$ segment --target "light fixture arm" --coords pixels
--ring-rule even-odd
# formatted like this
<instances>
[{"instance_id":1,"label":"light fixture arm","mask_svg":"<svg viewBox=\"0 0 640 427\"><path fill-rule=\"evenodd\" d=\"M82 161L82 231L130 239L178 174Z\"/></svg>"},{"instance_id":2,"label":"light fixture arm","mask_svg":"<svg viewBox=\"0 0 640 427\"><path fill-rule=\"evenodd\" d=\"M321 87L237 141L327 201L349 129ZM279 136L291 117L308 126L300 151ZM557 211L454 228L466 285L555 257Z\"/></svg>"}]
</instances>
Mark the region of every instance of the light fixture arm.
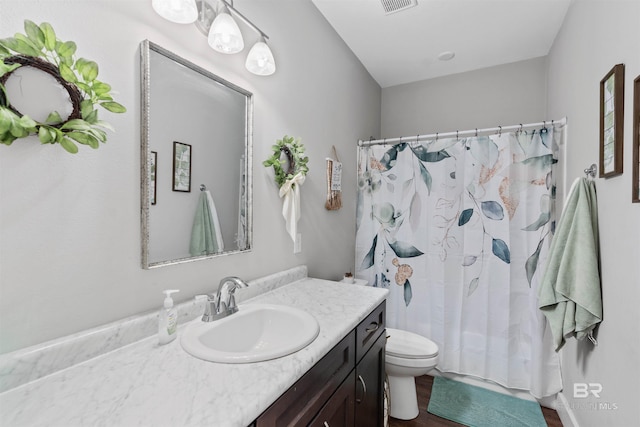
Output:
<instances>
[{"instance_id":1,"label":"light fixture arm","mask_svg":"<svg viewBox=\"0 0 640 427\"><path fill-rule=\"evenodd\" d=\"M225 4L230 11L231 11L255 31L259 33L263 38L268 39L269 39L269 37L246 17L236 9L233 7L233 3L228 2L225 0L217 0Z\"/></svg>"},{"instance_id":2,"label":"light fixture arm","mask_svg":"<svg viewBox=\"0 0 640 427\"><path fill-rule=\"evenodd\" d=\"M214 10L213 6L211 6L207 0L200 0L198 3L198 18L196 22L196 25L203 34L207 35L212 22L215 17L219 12ZM249 26L251 28L266 39L270 38L265 33L241 13L233 7L233 3L225 0L214 0L220 3Z\"/></svg>"}]
</instances>

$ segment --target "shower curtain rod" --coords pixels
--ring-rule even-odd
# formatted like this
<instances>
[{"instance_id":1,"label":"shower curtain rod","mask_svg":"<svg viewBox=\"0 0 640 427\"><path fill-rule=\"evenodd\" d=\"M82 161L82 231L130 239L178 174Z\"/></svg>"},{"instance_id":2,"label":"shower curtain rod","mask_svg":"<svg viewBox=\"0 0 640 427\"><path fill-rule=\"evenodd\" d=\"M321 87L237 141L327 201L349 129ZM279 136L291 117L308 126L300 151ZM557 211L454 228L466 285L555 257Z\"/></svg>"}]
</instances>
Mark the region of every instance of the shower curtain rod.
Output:
<instances>
[{"instance_id":1,"label":"shower curtain rod","mask_svg":"<svg viewBox=\"0 0 640 427\"><path fill-rule=\"evenodd\" d=\"M363 140L358 140L358 146L363 147L374 145L388 144L393 145L405 142L417 142L421 140L444 138L453 136L457 137L473 135L476 136L481 133L485 134L490 133L500 133L504 131L520 130L549 125L563 127L567 122L566 117L559 120L546 121L535 123L514 125L510 126L500 126L491 128L477 129L440 133L429 134L403 137Z\"/></svg>"}]
</instances>

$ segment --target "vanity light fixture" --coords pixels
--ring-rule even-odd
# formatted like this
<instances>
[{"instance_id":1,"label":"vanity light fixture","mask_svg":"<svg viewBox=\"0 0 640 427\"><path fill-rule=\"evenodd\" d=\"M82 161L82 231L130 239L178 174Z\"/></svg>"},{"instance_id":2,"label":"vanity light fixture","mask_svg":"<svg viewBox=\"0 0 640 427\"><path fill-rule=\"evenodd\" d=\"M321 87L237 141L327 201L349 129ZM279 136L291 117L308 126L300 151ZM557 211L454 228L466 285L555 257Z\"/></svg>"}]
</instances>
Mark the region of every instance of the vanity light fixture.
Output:
<instances>
[{"instance_id":1,"label":"vanity light fixture","mask_svg":"<svg viewBox=\"0 0 640 427\"><path fill-rule=\"evenodd\" d=\"M264 76L274 74L276 67L274 57L269 47L266 43L268 36L236 9L226 0L152 0L153 9L166 19L174 22L180 22L169 17L179 14L175 10L172 15L165 12L157 5L168 5L176 9L185 8L190 9L192 4L196 9L196 18L188 22L194 22L197 28L207 37L208 43L214 50L227 54L238 53L244 49L244 42L242 34L233 16L238 18L261 36L250 50L245 63L247 70L254 74ZM210 1L217 3L215 10ZM188 21L179 21L184 24Z\"/></svg>"}]
</instances>

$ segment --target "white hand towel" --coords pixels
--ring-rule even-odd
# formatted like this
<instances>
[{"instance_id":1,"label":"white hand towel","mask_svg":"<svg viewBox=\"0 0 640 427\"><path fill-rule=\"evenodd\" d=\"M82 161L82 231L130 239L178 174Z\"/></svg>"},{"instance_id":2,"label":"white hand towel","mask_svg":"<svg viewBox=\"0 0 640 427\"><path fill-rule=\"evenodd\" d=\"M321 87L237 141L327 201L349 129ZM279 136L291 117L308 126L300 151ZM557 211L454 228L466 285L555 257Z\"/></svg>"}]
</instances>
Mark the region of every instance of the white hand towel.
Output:
<instances>
[{"instance_id":1,"label":"white hand towel","mask_svg":"<svg viewBox=\"0 0 640 427\"><path fill-rule=\"evenodd\" d=\"M305 177L302 173L298 173L294 177L287 181L280 187L279 194L282 199L284 196L282 214L286 222L286 229L295 244L296 241L297 229L297 223L300 217L300 195L299 188L305 182Z\"/></svg>"}]
</instances>

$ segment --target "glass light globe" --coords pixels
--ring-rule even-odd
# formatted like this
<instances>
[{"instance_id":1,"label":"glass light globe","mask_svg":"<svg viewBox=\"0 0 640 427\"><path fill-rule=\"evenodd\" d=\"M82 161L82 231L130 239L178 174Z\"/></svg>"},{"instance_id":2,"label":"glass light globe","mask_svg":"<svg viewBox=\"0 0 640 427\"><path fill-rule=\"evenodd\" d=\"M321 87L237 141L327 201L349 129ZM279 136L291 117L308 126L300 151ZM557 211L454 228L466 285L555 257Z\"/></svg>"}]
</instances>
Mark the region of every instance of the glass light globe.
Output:
<instances>
[{"instance_id":1,"label":"glass light globe","mask_svg":"<svg viewBox=\"0 0 640 427\"><path fill-rule=\"evenodd\" d=\"M152 0L152 7L160 16L172 22L183 24L187 24L195 22L198 16L197 6L195 0Z\"/></svg>"},{"instance_id":2,"label":"glass light globe","mask_svg":"<svg viewBox=\"0 0 640 427\"><path fill-rule=\"evenodd\" d=\"M274 73L276 69L275 61L272 53L266 42L265 44L264 38L260 41L256 42L249 52L245 64L246 69L254 74L264 76L270 75Z\"/></svg>"},{"instance_id":3,"label":"glass light globe","mask_svg":"<svg viewBox=\"0 0 640 427\"><path fill-rule=\"evenodd\" d=\"M227 54L232 54L242 51L244 47L244 42L239 27L233 18L227 12L222 12L217 15L211 26L208 36L208 44L216 51Z\"/></svg>"}]
</instances>

